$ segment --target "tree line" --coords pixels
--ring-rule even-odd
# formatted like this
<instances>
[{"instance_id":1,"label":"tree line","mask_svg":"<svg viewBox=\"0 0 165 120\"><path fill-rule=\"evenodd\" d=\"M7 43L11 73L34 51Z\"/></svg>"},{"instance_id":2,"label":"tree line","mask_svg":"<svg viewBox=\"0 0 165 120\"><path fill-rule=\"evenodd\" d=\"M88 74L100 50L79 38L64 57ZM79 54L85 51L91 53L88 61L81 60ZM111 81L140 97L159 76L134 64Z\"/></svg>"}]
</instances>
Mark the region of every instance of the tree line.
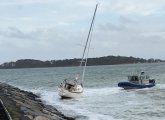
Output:
<instances>
[{"instance_id":1,"label":"tree line","mask_svg":"<svg viewBox=\"0 0 165 120\"><path fill-rule=\"evenodd\" d=\"M72 59L56 60L45 61L30 59L22 59L18 60L15 62L6 62L0 65L0 69L4 69L21 68L33 68L50 67L61 67L74 66L78 66L80 64L80 60L82 59L76 58ZM143 63L150 63L161 62L165 62L164 60L156 59L151 58L151 59L136 58L131 56L130 57L120 56L103 56L105 57L89 58L88 59L87 66L102 65L108 65L125 64Z\"/></svg>"}]
</instances>

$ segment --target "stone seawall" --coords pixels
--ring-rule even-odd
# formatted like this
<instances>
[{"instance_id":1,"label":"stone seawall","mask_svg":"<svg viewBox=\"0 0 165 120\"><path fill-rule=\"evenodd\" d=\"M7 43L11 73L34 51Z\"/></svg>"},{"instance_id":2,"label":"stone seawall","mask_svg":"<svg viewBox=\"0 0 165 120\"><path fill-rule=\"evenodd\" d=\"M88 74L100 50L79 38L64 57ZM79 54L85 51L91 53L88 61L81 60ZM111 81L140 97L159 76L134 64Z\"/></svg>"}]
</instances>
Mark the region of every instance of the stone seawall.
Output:
<instances>
[{"instance_id":1,"label":"stone seawall","mask_svg":"<svg viewBox=\"0 0 165 120\"><path fill-rule=\"evenodd\" d=\"M0 83L0 98L3 102L5 106L10 114L13 120L74 120L74 118L68 117L63 115L63 114L53 107L48 105L43 104L43 102L38 98L40 97L30 92L24 91L10 85L2 83ZM0 113L1 115L1 111Z\"/></svg>"}]
</instances>

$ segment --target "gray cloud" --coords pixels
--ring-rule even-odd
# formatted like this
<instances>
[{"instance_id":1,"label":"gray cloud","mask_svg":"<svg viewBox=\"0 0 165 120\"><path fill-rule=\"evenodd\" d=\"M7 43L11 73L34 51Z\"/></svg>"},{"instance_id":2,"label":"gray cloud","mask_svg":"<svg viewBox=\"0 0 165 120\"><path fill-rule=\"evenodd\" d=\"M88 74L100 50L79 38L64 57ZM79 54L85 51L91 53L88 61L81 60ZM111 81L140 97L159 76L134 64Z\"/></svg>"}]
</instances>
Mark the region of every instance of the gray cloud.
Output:
<instances>
[{"instance_id":1,"label":"gray cloud","mask_svg":"<svg viewBox=\"0 0 165 120\"><path fill-rule=\"evenodd\" d=\"M136 21L126 17L120 15L119 20L120 23L125 24L129 24L134 23L132 24L137 23Z\"/></svg>"},{"instance_id":2,"label":"gray cloud","mask_svg":"<svg viewBox=\"0 0 165 120\"><path fill-rule=\"evenodd\" d=\"M26 39L30 39L31 37L29 34L25 33L17 28L15 27L9 27L8 29L4 31L2 30L0 30L0 35L5 37L14 38Z\"/></svg>"},{"instance_id":3,"label":"gray cloud","mask_svg":"<svg viewBox=\"0 0 165 120\"><path fill-rule=\"evenodd\" d=\"M82 1L78 0L73 0L69 1L63 0L35 0L14 0L14 2L8 1L1 3L1 12L0 20L2 21L0 24L0 52L1 56L0 63L23 58L28 58L45 60L70 58L81 57L82 48L76 44L84 45L91 20L96 1L94 0L86 0ZM165 59L164 54L165 35L164 32L164 13L163 11L165 4L164 0L159 0L155 2L155 0L146 0L142 1L136 0L123 0L125 1L117 0L101 0L97 13L91 46L90 57L95 57L107 55L122 55L139 57L150 58L160 58Z\"/></svg>"}]
</instances>

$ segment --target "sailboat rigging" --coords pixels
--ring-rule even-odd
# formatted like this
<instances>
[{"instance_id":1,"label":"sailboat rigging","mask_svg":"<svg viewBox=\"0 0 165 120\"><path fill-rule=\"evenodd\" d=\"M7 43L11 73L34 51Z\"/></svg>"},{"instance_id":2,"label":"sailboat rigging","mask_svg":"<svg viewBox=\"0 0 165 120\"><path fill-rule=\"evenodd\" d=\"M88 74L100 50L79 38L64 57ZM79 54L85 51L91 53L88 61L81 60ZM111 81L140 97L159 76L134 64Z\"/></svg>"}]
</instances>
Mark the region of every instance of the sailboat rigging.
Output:
<instances>
[{"instance_id":1,"label":"sailboat rigging","mask_svg":"<svg viewBox=\"0 0 165 120\"><path fill-rule=\"evenodd\" d=\"M85 73L88 57L89 50L91 41L93 28L94 26L94 22L95 18L98 5L97 3L94 11L94 14L92 20L88 34L86 42L83 53L80 63L80 67L84 67L81 80L80 81L79 73L75 78L75 80L69 80L65 79L59 86L58 88L59 94L62 98L72 98L80 96L81 93L83 93L83 85Z\"/></svg>"}]
</instances>

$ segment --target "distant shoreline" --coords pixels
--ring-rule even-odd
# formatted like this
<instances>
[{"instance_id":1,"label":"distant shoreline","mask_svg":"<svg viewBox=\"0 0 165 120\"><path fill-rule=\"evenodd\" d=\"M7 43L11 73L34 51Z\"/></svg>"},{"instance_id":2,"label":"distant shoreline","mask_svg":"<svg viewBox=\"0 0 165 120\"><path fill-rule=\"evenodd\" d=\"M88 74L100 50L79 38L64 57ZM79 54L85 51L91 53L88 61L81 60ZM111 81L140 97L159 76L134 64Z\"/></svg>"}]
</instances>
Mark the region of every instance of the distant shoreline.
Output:
<instances>
[{"instance_id":1,"label":"distant shoreline","mask_svg":"<svg viewBox=\"0 0 165 120\"><path fill-rule=\"evenodd\" d=\"M80 62L80 60L79 58L75 58L73 59L55 60L45 61L30 59L22 59L18 60L15 62L7 62L0 65L0 69L9 69L26 68L38 68L55 67L66 67L79 66ZM107 65L111 65L128 64L147 63L152 63L165 62L165 60L157 59L152 59L154 58L149 59L137 58L130 56L131 57L119 56L106 56L104 57L92 58L88 58L87 66Z\"/></svg>"},{"instance_id":2,"label":"distant shoreline","mask_svg":"<svg viewBox=\"0 0 165 120\"><path fill-rule=\"evenodd\" d=\"M43 103L38 96L30 92L24 91L10 85L4 83L0 83L0 98L3 102L5 106L10 114L13 120L31 120L35 119L50 120L48 119L53 120L74 120L74 118L64 116L63 114L53 107L48 105L43 104ZM1 111L0 113L1 115Z\"/></svg>"}]
</instances>

